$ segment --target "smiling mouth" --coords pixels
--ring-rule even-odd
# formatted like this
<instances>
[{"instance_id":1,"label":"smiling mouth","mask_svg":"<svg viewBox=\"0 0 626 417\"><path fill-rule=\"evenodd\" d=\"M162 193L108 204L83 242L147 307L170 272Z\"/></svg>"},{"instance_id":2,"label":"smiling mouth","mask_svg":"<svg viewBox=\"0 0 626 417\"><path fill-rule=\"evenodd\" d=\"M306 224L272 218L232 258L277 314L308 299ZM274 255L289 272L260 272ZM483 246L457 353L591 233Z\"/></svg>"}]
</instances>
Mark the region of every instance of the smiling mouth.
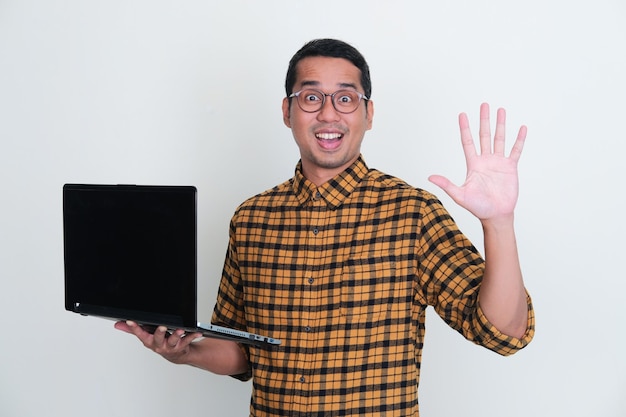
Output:
<instances>
[{"instance_id":1,"label":"smiling mouth","mask_svg":"<svg viewBox=\"0 0 626 417\"><path fill-rule=\"evenodd\" d=\"M316 135L315 133L316 138L320 140L334 140L341 139L344 135L340 133L317 133Z\"/></svg>"}]
</instances>

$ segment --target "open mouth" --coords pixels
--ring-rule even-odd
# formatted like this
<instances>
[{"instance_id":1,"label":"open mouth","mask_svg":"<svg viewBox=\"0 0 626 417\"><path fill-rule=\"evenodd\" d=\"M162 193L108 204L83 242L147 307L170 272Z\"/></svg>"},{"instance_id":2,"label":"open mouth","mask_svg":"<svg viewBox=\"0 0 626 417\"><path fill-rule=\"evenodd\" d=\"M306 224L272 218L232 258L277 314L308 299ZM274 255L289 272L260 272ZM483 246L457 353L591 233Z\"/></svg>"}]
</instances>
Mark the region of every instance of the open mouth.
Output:
<instances>
[{"instance_id":1,"label":"open mouth","mask_svg":"<svg viewBox=\"0 0 626 417\"><path fill-rule=\"evenodd\" d=\"M319 147L327 151L333 151L339 148L341 144L344 134L339 132L319 132L315 134Z\"/></svg>"},{"instance_id":2,"label":"open mouth","mask_svg":"<svg viewBox=\"0 0 626 417\"><path fill-rule=\"evenodd\" d=\"M330 141L335 140L341 139L344 135L340 133L316 133L316 138L320 140Z\"/></svg>"}]
</instances>

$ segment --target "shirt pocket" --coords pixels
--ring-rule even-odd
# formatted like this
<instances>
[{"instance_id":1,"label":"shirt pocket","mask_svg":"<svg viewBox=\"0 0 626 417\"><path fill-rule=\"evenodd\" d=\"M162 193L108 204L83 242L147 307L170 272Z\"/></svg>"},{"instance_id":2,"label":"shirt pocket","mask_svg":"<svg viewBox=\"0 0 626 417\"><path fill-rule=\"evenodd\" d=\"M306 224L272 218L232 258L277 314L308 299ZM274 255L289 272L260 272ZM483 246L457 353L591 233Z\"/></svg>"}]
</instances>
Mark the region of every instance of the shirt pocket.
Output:
<instances>
[{"instance_id":1,"label":"shirt pocket","mask_svg":"<svg viewBox=\"0 0 626 417\"><path fill-rule=\"evenodd\" d=\"M367 322L372 323L385 318L387 314L392 308L394 301L394 289L396 278L396 262L392 260L377 260L373 257L363 259L349 259L344 265L342 271L341 298L341 314L350 322Z\"/></svg>"}]
</instances>

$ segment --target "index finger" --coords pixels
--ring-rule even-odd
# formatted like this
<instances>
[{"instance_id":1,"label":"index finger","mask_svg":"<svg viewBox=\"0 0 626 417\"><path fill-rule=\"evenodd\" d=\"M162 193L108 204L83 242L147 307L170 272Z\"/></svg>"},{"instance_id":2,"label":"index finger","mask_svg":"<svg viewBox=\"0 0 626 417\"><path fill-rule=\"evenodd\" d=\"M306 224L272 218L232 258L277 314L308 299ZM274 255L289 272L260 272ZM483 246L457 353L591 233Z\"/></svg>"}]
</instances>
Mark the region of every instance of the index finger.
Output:
<instances>
[{"instance_id":1,"label":"index finger","mask_svg":"<svg viewBox=\"0 0 626 417\"><path fill-rule=\"evenodd\" d=\"M462 112L459 116L459 124L461 140L464 153L467 160L476 155L476 149L474 143L469 125L468 115Z\"/></svg>"}]
</instances>

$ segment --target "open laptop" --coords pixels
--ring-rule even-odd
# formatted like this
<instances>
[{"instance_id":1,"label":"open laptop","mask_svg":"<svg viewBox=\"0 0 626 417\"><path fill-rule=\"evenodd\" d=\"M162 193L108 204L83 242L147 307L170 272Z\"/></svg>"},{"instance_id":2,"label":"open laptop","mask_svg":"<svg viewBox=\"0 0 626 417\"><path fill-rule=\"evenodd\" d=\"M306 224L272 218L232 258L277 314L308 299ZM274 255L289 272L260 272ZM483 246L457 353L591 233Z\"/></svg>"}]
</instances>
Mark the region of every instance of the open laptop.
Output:
<instances>
[{"instance_id":1,"label":"open laptop","mask_svg":"<svg viewBox=\"0 0 626 417\"><path fill-rule=\"evenodd\" d=\"M183 329L188 332L198 332L206 336L260 346L279 345L280 340L265 336L197 321L197 233L196 212L197 190L191 186L101 185L65 184L63 188L63 221L65 277L65 310L88 316L94 316L117 320L132 320L152 331L162 324L172 330Z\"/></svg>"}]
</instances>

